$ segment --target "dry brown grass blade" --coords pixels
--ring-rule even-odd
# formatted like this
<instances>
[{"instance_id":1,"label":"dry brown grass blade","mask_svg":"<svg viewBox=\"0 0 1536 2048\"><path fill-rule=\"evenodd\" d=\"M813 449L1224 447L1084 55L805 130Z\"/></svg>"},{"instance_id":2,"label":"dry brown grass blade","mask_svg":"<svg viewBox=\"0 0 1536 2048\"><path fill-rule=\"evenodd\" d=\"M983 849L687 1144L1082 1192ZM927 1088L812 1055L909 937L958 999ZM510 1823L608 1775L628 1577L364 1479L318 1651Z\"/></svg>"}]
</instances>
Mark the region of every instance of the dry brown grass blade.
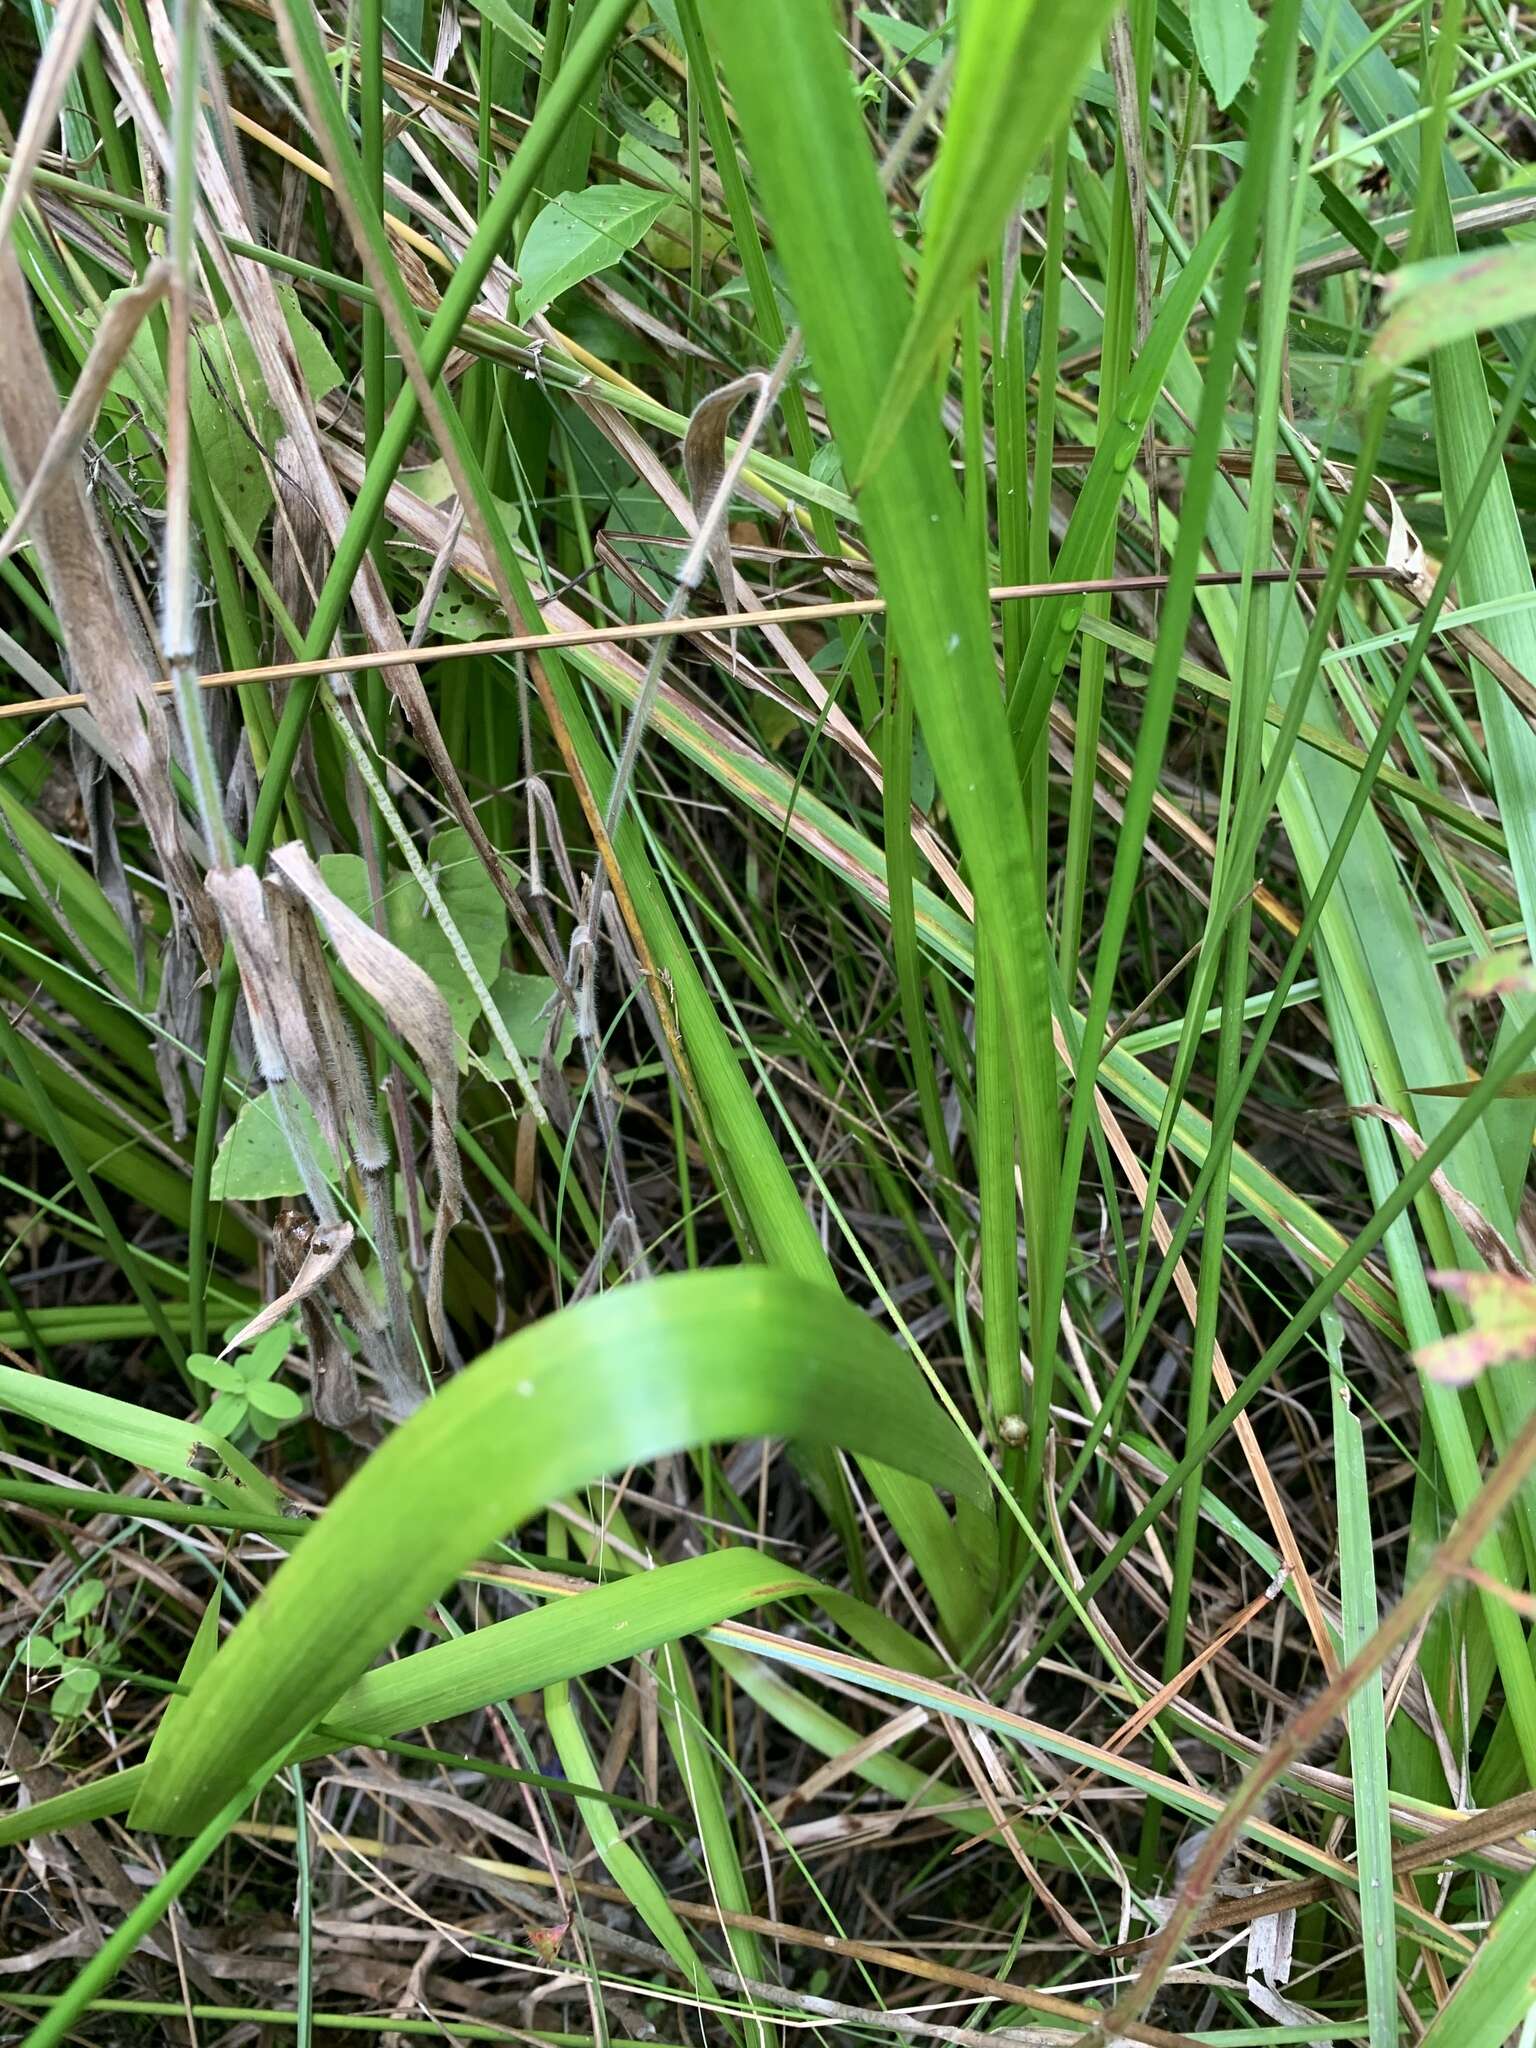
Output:
<instances>
[{"instance_id":1,"label":"dry brown grass blade","mask_svg":"<svg viewBox=\"0 0 1536 2048\"><path fill-rule=\"evenodd\" d=\"M702 397L691 416L683 442L683 462L695 528L703 529L726 471L725 438L731 416L744 401L761 395L767 380L761 372L751 372ZM735 581L727 517L713 519L707 543L709 559L726 606L734 609Z\"/></svg>"},{"instance_id":2,"label":"dry brown grass blade","mask_svg":"<svg viewBox=\"0 0 1536 2048\"><path fill-rule=\"evenodd\" d=\"M1531 1277L1522 1259L1485 1215L1454 1184L1442 1167L1431 1173L1431 1184L1476 1251L1494 1271L1527 1279ZM1386 1124L1415 1161L1423 1155L1426 1142L1404 1117L1380 1104L1350 1106L1348 1115L1378 1120Z\"/></svg>"},{"instance_id":3,"label":"dry brown grass blade","mask_svg":"<svg viewBox=\"0 0 1536 2048\"><path fill-rule=\"evenodd\" d=\"M19 498L10 525L0 537L0 560L7 558L24 540L35 506L79 456L112 377L127 354L144 316L169 292L170 270L163 262L151 263L140 282L116 297L103 313L89 352L40 459Z\"/></svg>"},{"instance_id":4,"label":"dry brown grass blade","mask_svg":"<svg viewBox=\"0 0 1536 2048\"><path fill-rule=\"evenodd\" d=\"M0 192L0 249L7 248L15 220L28 192L31 175L46 146L92 26L96 0L61 0L29 93L8 166L4 190Z\"/></svg>"},{"instance_id":5,"label":"dry brown grass blade","mask_svg":"<svg viewBox=\"0 0 1536 2048\"><path fill-rule=\"evenodd\" d=\"M583 622L539 632L432 643L407 648L413 665L422 667L492 656L552 652L588 646L619 646L680 633L696 636L758 627L781 632L804 625L883 613L884 599L870 598L756 608L744 612L688 617L679 622L654 620L598 626ZM399 657L390 650L367 650L305 661L297 659L203 674L199 687L216 690L251 682L281 682L315 675L364 673L389 668ZM1064 595L1161 591L1168 585L1166 574L993 586L988 594L994 603ZM407 531L420 530L423 514L429 522L439 517L437 510L398 484L390 491L389 515ZM51 696L46 704L17 703L0 706L0 719L24 718L81 707L83 696ZM329 443L332 468L346 481L361 476L361 463L354 451ZM462 557L456 547L454 566L490 589L492 580L479 550ZM577 614L555 600L544 601L536 587L534 592L544 618L576 620ZM1352 580L1396 581L1395 573L1385 566L1352 568ZM1195 579L1199 587L1232 586L1241 580L1239 572L1211 572ZM1259 572L1254 582L1286 582L1286 572ZM1298 578L1303 584L1320 581L1326 571L1303 570ZM172 682L161 677L153 687L162 694L170 693Z\"/></svg>"},{"instance_id":6,"label":"dry brown grass blade","mask_svg":"<svg viewBox=\"0 0 1536 2048\"><path fill-rule=\"evenodd\" d=\"M294 841L274 852L271 862L285 885L308 904L324 927L346 969L379 1006L387 1021L417 1052L432 1090L431 1115L434 1159L439 1179L439 1195L430 1253L427 1318L440 1353L449 1354L443 1307L443 1265L447 1235L462 1213L462 1185L454 1125L457 1117L458 1077L452 1020L443 994L422 968L358 917L329 887L306 849Z\"/></svg>"},{"instance_id":7,"label":"dry brown grass blade","mask_svg":"<svg viewBox=\"0 0 1536 2048\"><path fill-rule=\"evenodd\" d=\"M1536 1418L1533 1414L1416 1581L1347 1665L1295 1716L1247 1776L1209 1831L1171 1914L1153 1942L1147 1960L1130 1990L1085 2039L1084 2048L1104 2048L1140 2018L1193 1930L1201 1904L1214 1885L1247 1823L1253 1822L1270 1791L1293 1764L1306 1755L1359 1687L1411 1636L1495 1528L1536 1465Z\"/></svg>"},{"instance_id":8,"label":"dry brown grass blade","mask_svg":"<svg viewBox=\"0 0 1536 2048\"><path fill-rule=\"evenodd\" d=\"M175 909L178 905L191 916L206 958L217 959L217 928L185 845L170 773L170 733L154 684L158 666L141 621L120 580L86 493L78 462L61 465L35 501L31 535L72 669L114 765L139 805ZM61 417L49 366L37 335L28 291L12 250L0 251L0 446L13 486L20 496L46 460Z\"/></svg>"}]
</instances>

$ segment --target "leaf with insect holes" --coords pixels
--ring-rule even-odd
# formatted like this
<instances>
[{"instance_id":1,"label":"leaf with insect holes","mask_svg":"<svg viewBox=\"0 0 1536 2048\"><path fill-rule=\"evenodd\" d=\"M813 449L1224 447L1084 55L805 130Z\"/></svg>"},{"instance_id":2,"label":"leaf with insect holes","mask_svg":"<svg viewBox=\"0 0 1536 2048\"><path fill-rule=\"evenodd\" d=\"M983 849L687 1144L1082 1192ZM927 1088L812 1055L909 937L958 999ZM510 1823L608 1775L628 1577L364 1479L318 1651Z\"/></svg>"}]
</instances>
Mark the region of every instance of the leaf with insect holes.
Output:
<instances>
[{"instance_id":1,"label":"leaf with insect holes","mask_svg":"<svg viewBox=\"0 0 1536 2048\"><path fill-rule=\"evenodd\" d=\"M198 324L188 359L188 407L209 480L222 498L233 523L249 542L254 540L273 503L266 454L281 436L280 418L268 398L253 346L241 325L232 320ZM315 403L341 384L344 376L317 329L305 315L293 287L280 284L276 289L288 334L311 403ZM145 388L163 403L164 382L152 335L146 326L135 337L129 361L113 379L110 389L139 413L143 413Z\"/></svg>"},{"instance_id":2,"label":"leaf with insect holes","mask_svg":"<svg viewBox=\"0 0 1536 2048\"><path fill-rule=\"evenodd\" d=\"M564 192L546 204L532 222L518 258L521 281L517 302L519 320L526 322L565 291L613 265L636 246L673 201L669 195L639 192L630 187L593 185L578 193Z\"/></svg>"},{"instance_id":3,"label":"leaf with insect holes","mask_svg":"<svg viewBox=\"0 0 1536 2048\"><path fill-rule=\"evenodd\" d=\"M1472 1383L1491 1367L1536 1358L1536 1283L1512 1273L1434 1272L1428 1276L1441 1288L1462 1298L1472 1314L1472 1328L1425 1346L1416 1353L1416 1361L1428 1378L1445 1385L1462 1386Z\"/></svg>"},{"instance_id":4,"label":"leaf with insect holes","mask_svg":"<svg viewBox=\"0 0 1536 2048\"><path fill-rule=\"evenodd\" d=\"M1189 19L1199 62L1218 108L1228 108L1249 75L1259 37L1259 24L1247 0L1191 0Z\"/></svg>"},{"instance_id":5,"label":"leaf with insect holes","mask_svg":"<svg viewBox=\"0 0 1536 2048\"><path fill-rule=\"evenodd\" d=\"M1392 274L1386 286L1387 315L1370 348L1359 377L1362 400L1396 370L1456 341L1536 315L1536 248L1517 244L1405 265Z\"/></svg>"}]
</instances>

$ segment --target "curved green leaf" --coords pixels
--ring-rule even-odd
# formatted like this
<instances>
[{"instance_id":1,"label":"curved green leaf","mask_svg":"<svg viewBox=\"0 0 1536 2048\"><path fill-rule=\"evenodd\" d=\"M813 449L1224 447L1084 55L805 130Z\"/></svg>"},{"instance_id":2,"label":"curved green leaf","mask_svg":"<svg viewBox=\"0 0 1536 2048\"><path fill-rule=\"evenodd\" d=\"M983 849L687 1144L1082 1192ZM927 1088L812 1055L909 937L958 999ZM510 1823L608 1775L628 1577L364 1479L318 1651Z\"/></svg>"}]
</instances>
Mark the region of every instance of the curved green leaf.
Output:
<instances>
[{"instance_id":1,"label":"curved green leaf","mask_svg":"<svg viewBox=\"0 0 1536 2048\"><path fill-rule=\"evenodd\" d=\"M784 1434L846 1446L976 1500L986 1498L980 1463L921 1387L913 1365L889 1337L834 1293L771 1270L741 1268L677 1276L615 1292L538 1322L482 1358L377 1450L238 1627L192 1694L195 1707L156 1738L133 1822L168 1831L195 1831L255 1765L297 1739L466 1563L548 1501L611 1470L701 1442L741 1436Z\"/></svg>"},{"instance_id":2,"label":"curved green leaf","mask_svg":"<svg viewBox=\"0 0 1536 2048\"><path fill-rule=\"evenodd\" d=\"M324 1722L297 1746L300 1761L326 1755L347 1744L380 1740L645 1653L771 1602L796 1597L813 1598L861 1644L889 1660L890 1643L876 1650L872 1631L859 1627L859 1609L866 1622L875 1611L756 1551L732 1547L628 1577L572 1595L369 1671L338 1700ZM140 1763L0 1818L0 1848L130 1808L145 1785L149 1766ZM194 1680L211 1660L210 1606L183 1675ZM924 1648L908 1636L904 1664L908 1669L926 1670ZM166 1708L166 1722L186 1705L180 1695ZM886 1629L905 1634L885 1616L875 1617Z\"/></svg>"}]
</instances>

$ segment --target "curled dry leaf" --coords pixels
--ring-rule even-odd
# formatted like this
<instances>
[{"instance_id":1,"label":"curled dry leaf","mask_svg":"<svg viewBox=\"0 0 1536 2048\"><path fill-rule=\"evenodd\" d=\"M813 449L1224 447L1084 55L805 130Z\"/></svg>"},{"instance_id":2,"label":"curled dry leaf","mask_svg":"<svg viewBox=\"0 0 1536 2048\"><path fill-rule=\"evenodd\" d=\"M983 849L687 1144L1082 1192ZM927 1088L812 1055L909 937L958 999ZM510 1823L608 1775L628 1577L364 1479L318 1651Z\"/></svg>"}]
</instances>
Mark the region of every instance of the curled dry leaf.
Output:
<instances>
[{"instance_id":1,"label":"curled dry leaf","mask_svg":"<svg viewBox=\"0 0 1536 2048\"><path fill-rule=\"evenodd\" d=\"M1442 1168L1431 1173L1431 1184L1478 1254L1497 1272L1527 1277L1525 1265L1500 1232L1449 1179ZM1420 1158L1426 1149L1424 1140L1406 1119L1381 1105L1352 1106L1349 1114L1377 1119L1387 1125L1414 1159Z\"/></svg>"},{"instance_id":2,"label":"curled dry leaf","mask_svg":"<svg viewBox=\"0 0 1536 2048\"><path fill-rule=\"evenodd\" d=\"M457 1112L458 1077L451 1016L441 991L412 959L365 923L330 889L306 849L295 842L276 850L271 861L283 883L314 910L348 972L379 1005L390 1025L414 1048L426 1071L432 1092L433 1151L439 1179L439 1200L429 1260L428 1318L439 1351L447 1350L442 1301L444 1251L447 1234L461 1214L461 1177L454 1128Z\"/></svg>"},{"instance_id":3,"label":"curled dry leaf","mask_svg":"<svg viewBox=\"0 0 1536 2048\"><path fill-rule=\"evenodd\" d=\"M384 1185L388 1156L356 1045L342 1017L312 923L302 892L262 882L249 867L211 872L208 885L236 953L261 1075L275 1088L292 1082L306 1101L335 1157L348 1151L369 1193L377 1254L383 1263L390 1313L381 1313L344 1248L324 1274L340 1310L357 1333L386 1392L392 1413L401 1419L420 1403L422 1388L412 1362L410 1333ZM298 1157L299 1135L285 1127L320 1227L332 1228L340 1221L317 1161ZM414 977L422 972L397 954ZM372 987L349 958L357 979ZM317 1371L328 1350L315 1352Z\"/></svg>"},{"instance_id":4,"label":"curled dry leaf","mask_svg":"<svg viewBox=\"0 0 1536 2048\"><path fill-rule=\"evenodd\" d=\"M216 905L235 954L252 1029L259 1072L268 1084L294 1080L334 1147L337 1121L330 1110L323 1065L296 982L286 967L265 884L251 868L212 870L207 877L208 892Z\"/></svg>"},{"instance_id":5,"label":"curled dry leaf","mask_svg":"<svg viewBox=\"0 0 1536 2048\"><path fill-rule=\"evenodd\" d=\"M746 398L758 398L767 380L761 372L752 372L703 397L690 418L683 444L683 458L690 502L697 526L706 536L707 551L727 610L735 610L734 578L728 526L728 503L715 505L726 470L725 447L726 432L731 416Z\"/></svg>"},{"instance_id":6,"label":"curled dry leaf","mask_svg":"<svg viewBox=\"0 0 1536 2048\"><path fill-rule=\"evenodd\" d=\"M90 505L78 459L58 462L35 494L29 533L57 616L71 668L89 706L112 765L124 778L142 814L174 904L186 906L206 959L218 959L218 929L185 846L170 773L170 737L163 706L153 687L160 670L140 619L125 592ZM13 488L24 500L30 481L44 471L62 421L49 366L34 325L30 297L12 250L0 250L0 447Z\"/></svg>"},{"instance_id":7,"label":"curled dry leaf","mask_svg":"<svg viewBox=\"0 0 1536 2048\"><path fill-rule=\"evenodd\" d=\"M231 1336L220 1355L227 1356L230 1351L253 1342L285 1317L290 1310L304 1302L336 1269L351 1249L354 1233L352 1223L342 1220L333 1224L316 1227L309 1231L301 1260L284 1291Z\"/></svg>"},{"instance_id":8,"label":"curled dry leaf","mask_svg":"<svg viewBox=\"0 0 1536 2048\"><path fill-rule=\"evenodd\" d=\"M1461 1298L1472 1315L1472 1328L1425 1346L1416 1353L1416 1362L1428 1377L1444 1385L1463 1386L1475 1381L1488 1368L1536 1357L1536 1286L1528 1277L1508 1272L1431 1272L1430 1279L1442 1289Z\"/></svg>"},{"instance_id":9,"label":"curled dry leaf","mask_svg":"<svg viewBox=\"0 0 1536 2048\"><path fill-rule=\"evenodd\" d=\"M316 1298L317 1287L328 1275L318 1275L315 1286L297 1296L310 1359L314 1414L321 1426L345 1431L357 1423L367 1410L351 1356L339 1338L327 1308ZM283 1209L274 1222L272 1242L275 1267L291 1298L309 1263L311 1248L318 1233L312 1217L298 1207ZM346 1269L338 1263L331 1271L340 1282Z\"/></svg>"}]
</instances>

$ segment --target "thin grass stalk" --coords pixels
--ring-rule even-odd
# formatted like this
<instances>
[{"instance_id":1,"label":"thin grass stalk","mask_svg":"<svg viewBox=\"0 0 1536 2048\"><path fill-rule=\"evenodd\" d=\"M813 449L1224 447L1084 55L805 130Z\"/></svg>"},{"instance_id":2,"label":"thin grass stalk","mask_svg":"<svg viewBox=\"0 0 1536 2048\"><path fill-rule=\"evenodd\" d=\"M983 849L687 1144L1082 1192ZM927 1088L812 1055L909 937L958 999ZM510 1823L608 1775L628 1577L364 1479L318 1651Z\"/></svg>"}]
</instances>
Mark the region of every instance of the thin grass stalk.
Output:
<instances>
[{"instance_id":1,"label":"thin grass stalk","mask_svg":"<svg viewBox=\"0 0 1536 2048\"><path fill-rule=\"evenodd\" d=\"M1079 1181L1095 1085L1122 948L1135 894L1142 845L1151 817L1155 785L1167 739L1180 660L1193 599L1205 521L1217 471L1216 460L1224 434L1226 398L1246 309L1248 275L1253 260L1270 156L1280 132L1279 88L1289 43L1294 41L1298 0L1280 0L1265 37L1264 90L1235 192L1224 210L1232 215L1226 271L1209 351L1204 395L1187 479L1166 604L1145 697L1131 785L1126 800L1076 1074L1063 1163L1062 1213L1070 1215ZM1047 1299L1052 1323L1060 1310L1061 1276L1053 1274Z\"/></svg>"}]
</instances>

